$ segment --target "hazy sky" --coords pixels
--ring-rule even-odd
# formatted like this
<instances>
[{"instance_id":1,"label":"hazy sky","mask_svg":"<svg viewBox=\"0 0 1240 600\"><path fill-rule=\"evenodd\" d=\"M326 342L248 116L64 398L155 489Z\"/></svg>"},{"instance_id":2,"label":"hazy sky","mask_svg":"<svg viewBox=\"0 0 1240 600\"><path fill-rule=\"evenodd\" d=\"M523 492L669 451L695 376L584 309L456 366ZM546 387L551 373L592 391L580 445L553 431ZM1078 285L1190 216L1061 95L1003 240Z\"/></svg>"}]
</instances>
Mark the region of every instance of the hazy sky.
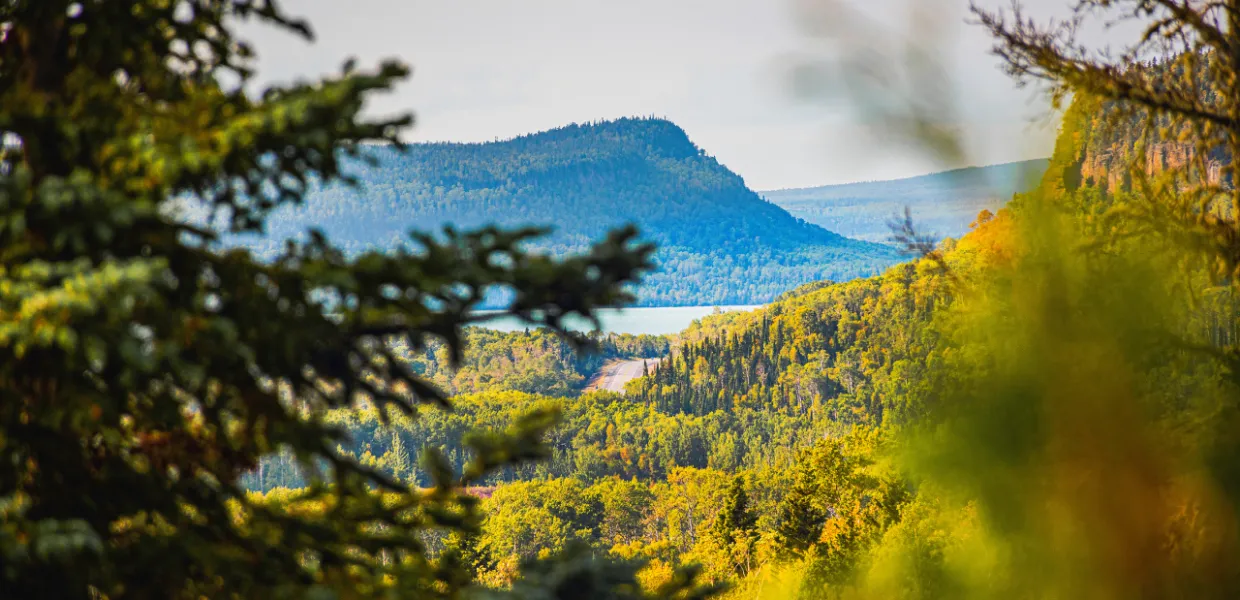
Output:
<instances>
[{"instance_id":1,"label":"hazy sky","mask_svg":"<svg viewBox=\"0 0 1240 600\"><path fill-rule=\"evenodd\" d=\"M318 36L314 45L265 29L250 33L260 54L260 72L263 80L282 81L334 72L351 55L367 66L384 57L395 57L413 66L413 79L372 106L378 112L413 110L418 124L405 136L408 141L481 141L509 137L574 122L649 114L667 117L685 129L693 140L759 190L908 176L941 168L902 140L880 135L841 100L793 93L795 66L837 57L839 45L810 31L834 28L867 41L878 39L841 10L819 10L825 1L794 0L284 0L285 10L309 18ZM968 164L995 163L1049 155L1053 134L1045 101L1028 91L1020 91L999 71L984 31L965 24L967 0L944 0L932 13L950 26L935 52L949 68L948 81L959 109L955 124L969 144ZM836 0L900 28L908 24L908 1L928 3L933 0ZM1026 1L1039 14L1058 13L1065 0ZM911 19L924 29L926 14Z\"/></svg>"}]
</instances>

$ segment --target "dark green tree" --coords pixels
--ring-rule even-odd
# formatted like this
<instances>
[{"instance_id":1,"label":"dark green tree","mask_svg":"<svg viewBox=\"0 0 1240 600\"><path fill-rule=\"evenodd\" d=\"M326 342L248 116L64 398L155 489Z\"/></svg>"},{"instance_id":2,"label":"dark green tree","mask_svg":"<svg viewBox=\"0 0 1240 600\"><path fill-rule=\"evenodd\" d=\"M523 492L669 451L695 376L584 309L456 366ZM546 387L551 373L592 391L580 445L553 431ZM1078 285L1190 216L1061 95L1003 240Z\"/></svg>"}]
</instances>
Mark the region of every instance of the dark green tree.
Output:
<instances>
[{"instance_id":1,"label":"dark green tree","mask_svg":"<svg viewBox=\"0 0 1240 600\"><path fill-rule=\"evenodd\" d=\"M757 516L750 505L749 499L745 489L743 475L734 477L728 491L725 504L712 525L712 532L728 555L738 577L746 575L755 562L754 552L758 536L757 531Z\"/></svg>"},{"instance_id":2,"label":"dark green tree","mask_svg":"<svg viewBox=\"0 0 1240 600\"><path fill-rule=\"evenodd\" d=\"M323 422L324 411L364 403L388 414L447 401L392 353L397 344L418 353L436 338L460 356L460 331L487 290L506 287L512 299L505 312L560 330L561 318L632 300L624 289L650 268L651 246L634 244L634 230L615 231L587 252L559 260L521 250L538 230L414 233L392 252L348 256L315 231L268 262L221 245L222 236L259 235L271 210L300 201L312 183L346 180L341 157L365 158L367 141L394 142L410 117L366 118L361 112L367 98L406 76L407 68L392 61L362 72L347 63L340 76L249 93L253 53L234 28L248 19L310 39L309 25L284 14L273 0L139 0L129 1L14 0L0 9L0 598L224 598L454 596L469 579L456 562L429 557L417 539L427 529L466 530L476 527L475 501L461 489L497 466L543 456L539 436L555 419L547 411L528 415L506 432L473 437L475 458L458 478L430 457L433 489L421 493L336 453L344 431ZM298 502L324 508L313 515L252 502L237 481L276 450L296 458L313 483Z\"/></svg>"},{"instance_id":3,"label":"dark green tree","mask_svg":"<svg viewBox=\"0 0 1240 600\"><path fill-rule=\"evenodd\" d=\"M803 553L819 541L827 517L812 497L810 489L803 486L796 486L784 498L777 508L776 541L780 548L794 554Z\"/></svg>"},{"instance_id":4,"label":"dark green tree","mask_svg":"<svg viewBox=\"0 0 1240 600\"><path fill-rule=\"evenodd\" d=\"M716 531L722 539L733 541L740 537L744 537L756 529L757 519L750 506L748 496L745 490L743 477L738 476L733 479L728 491L726 503L714 525Z\"/></svg>"}]
</instances>

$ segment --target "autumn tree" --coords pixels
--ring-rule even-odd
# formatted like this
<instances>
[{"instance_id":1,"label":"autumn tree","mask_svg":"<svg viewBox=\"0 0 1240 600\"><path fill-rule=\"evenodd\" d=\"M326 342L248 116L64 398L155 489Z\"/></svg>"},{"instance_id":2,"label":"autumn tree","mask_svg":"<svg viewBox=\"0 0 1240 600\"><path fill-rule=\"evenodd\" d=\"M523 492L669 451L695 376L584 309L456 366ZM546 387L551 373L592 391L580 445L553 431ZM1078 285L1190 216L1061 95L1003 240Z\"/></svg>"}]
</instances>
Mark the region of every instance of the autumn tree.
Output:
<instances>
[{"instance_id":1,"label":"autumn tree","mask_svg":"<svg viewBox=\"0 0 1240 600\"><path fill-rule=\"evenodd\" d=\"M1072 18L1042 25L1022 12L1018 3L1011 11L987 11L974 6L973 12L995 39L994 50L1018 82L1042 84L1057 104L1071 95L1091 105L1105 128L1141 129L1142 137L1130 159L1131 194L1108 211L1102 244L1125 239L1146 247L1161 243L1164 255L1185 256L1173 284L1166 284L1179 297L1186 282L1192 292L1185 299L1197 321L1160 334L1151 342L1193 351L1202 364L1220 363L1231 382L1240 381L1240 351L1237 277L1240 273L1240 118L1240 0L1079 0ZM1233 463L1240 450L1235 433L1240 425L1240 403L1231 389L1199 430L1193 429L1188 444L1206 458L1207 470L1233 507L1240 504L1240 476ZM1152 143L1179 144L1191 148L1190 162L1159 175L1149 172L1148 149ZM1102 24L1122 24L1140 31L1129 43L1114 49L1089 44L1080 32ZM1177 405L1169 414L1184 414L1186 409Z\"/></svg>"},{"instance_id":2,"label":"autumn tree","mask_svg":"<svg viewBox=\"0 0 1240 600\"><path fill-rule=\"evenodd\" d=\"M392 432L391 439L391 446L387 454L391 462L386 466L394 478L403 482L415 482L417 475L413 459L406 447L402 437L396 432Z\"/></svg>"},{"instance_id":3,"label":"autumn tree","mask_svg":"<svg viewBox=\"0 0 1240 600\"><path fill-rule=\"evenodd\" d=\"M1132 157L1132 175L1141 191L1137 205L1125 207L1121 227L1134 236L1153 229L1196 251L1207 260L1216 279L1233 279L1240 274L1240 185L1240 163L1233 158L1240 155L1240 0L1078 0L1071 18L1042 24L1027 16L1017 2L1010 11L986 10L973 5L973 13L995 39L994 51L1018 83L1043 85L1058 108L1070 96L1083 94L1105 100L1105 114L1109 127L1133 126L1144 129L1144 140ZM1151 181L1147 169L1146 145L1160 142L1182 143L1193 147L1192 158L1163 182ZM1120 24L1140 30L1134 41L1116 48L1089 43L1080 32Z\"/></svg>"},{"instance_id":4,"label":"autumn tree","mask_svg":"<svg viewBox=\"0 0 1240 600\"><path fill-rule=\"evenodd\" d=\"M474 459L458 477L431 456L432 490L418 492L335 451L345 432L322 419L326 410L367 404L387 415L448 402L392 352L397 345L418 353L438 339L459 359L461 326L479 319L474 310L489 289L505 288L513 298L504 312L562 332L561 319L632 300L624 288L650 269L651 246L636 244L633 229L615 231L586 253L557 260L521 250L538 230L413 233L401 247L349 256L313 230L268 262L222 244L227 235L260 235L274 209L301 202L313 185L348 180L345 158L364 160L369 142L395 143L410 117L365 117L365 100L407 76L407 67L392 61L364 71L348 63L338 76L251 92L254 54L235 29L248 20L310 39L309 25L284 13L273 0L135 0L129 2L18 0L0 5L0 474L0 598L192 598L376 597L386 592L410 597L453 596L471 577L450 552L432 558L418 541L419 532L476 530L475 502L461 489L495 467L543 455L537 438L555 419L546 411L525 416L506 432L473 437ZM237 481L273 451L296 458L312 484L294 503L322 510L296 511L252 501Z\"/></svg>"}]
</instances>

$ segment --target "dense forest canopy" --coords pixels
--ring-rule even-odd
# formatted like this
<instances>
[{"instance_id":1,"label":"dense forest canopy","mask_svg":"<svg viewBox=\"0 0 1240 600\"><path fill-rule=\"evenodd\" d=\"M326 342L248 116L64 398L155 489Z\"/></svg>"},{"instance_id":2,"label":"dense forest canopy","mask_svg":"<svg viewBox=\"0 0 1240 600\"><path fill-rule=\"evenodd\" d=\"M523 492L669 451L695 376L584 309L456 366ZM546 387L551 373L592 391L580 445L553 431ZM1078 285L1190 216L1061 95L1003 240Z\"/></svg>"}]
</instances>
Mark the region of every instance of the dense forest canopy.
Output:
<instances>
[{"instance_id":1,"label":"dense forest canopy","mask_svg":"<svg viewBox=\"0 0 1240 600\"><path fill-rule=\"evenodd\" d=\"M668 355L672 341L667 336L590 333L585 336L590 345L584 349L552 331L542 328L535 328L524 331L501 332L479 327L471 327L464 330L462 360L453 362L450 346L434 342L416 352L403 345L396 348L397 354L426 379L451 395L497 390L517 391L552 396L571 396L579 392L608 360L643 358L656 359Z\"/></svg>"},{"instance_id":2,"label":"dense forest canopy","mask_svg":"<svg viewBox=\"0 0 1240 600\"><path fill-rule=\"evenodd\" d=\"M348 249L391 248L403 241L408 227L434 231L445 224L465 229L489 225L550 227L553 231L530 248L559 254L579 250L611 228L634 222L659 247L654 259L659 267L638 292L640 305L739 305L763 303L798 285L821 279L842 280L874 274L900 257L889 247L849 239L793 217L747 188L744 181L692 143L683 130L665 119L629 118L619 120L569 126L499 142L414 144L404 151L375 147L366 151L376 164L352 160L342 169L360 182L357 188L341 185L322 186L307 196L306 205L281 211L267 224L266 237L241 240L260 253L277 253L282 239L302 233L309 225L321 228Z\"/></svg>"}]
</instances>

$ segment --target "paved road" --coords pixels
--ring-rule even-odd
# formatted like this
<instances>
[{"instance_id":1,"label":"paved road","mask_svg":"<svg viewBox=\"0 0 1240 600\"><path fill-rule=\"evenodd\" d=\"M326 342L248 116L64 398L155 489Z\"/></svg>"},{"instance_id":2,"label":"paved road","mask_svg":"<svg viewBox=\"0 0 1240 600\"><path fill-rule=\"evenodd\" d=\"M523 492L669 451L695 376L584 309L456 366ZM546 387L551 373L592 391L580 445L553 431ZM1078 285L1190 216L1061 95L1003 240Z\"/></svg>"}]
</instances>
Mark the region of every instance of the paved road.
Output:
<instances>
[{"instance_id":1,"label":"paved road","mask_svg":"<svg viewBox=\"0 0 1240 600\"><path fill-rule=\"evenodd\" d=\"M658 359L636 359L634 360L614 361L606 364L595 376L588 387L587 391L603 389L623 393L625 384L629 381L642 376L644 362L652 368L658 363Z\"/></svg>"}]
</instances>

